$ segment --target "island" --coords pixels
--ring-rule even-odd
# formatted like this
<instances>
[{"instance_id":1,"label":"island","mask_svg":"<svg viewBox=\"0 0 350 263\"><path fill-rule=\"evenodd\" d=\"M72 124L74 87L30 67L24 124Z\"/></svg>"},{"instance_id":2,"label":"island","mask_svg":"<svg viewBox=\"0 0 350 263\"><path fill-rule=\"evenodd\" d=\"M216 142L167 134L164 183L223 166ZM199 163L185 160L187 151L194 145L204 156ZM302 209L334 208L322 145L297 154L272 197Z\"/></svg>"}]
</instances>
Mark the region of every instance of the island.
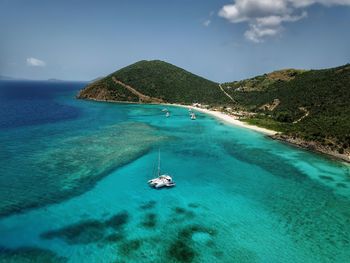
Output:
<instances>
[{"instance_id":1,"label":"island","mask_svg":"<svg viewBox=\"0 0 350 263\"><path fill-rule=\"evenodd\" d=\"M225 83L217 83L198 76L176 66L160 60L143 60L123 68L105 77L88 84L85 88L80 91L76 98L100 101L138 103L149 103L172 104L194 108L234 124L257 130L268 134L271 138L283 141L303 148L332 156L350 163L350 64L334 68L315 70L308 70L286 69L276 71L244 80Z\"/></svg>"}]
</instances>

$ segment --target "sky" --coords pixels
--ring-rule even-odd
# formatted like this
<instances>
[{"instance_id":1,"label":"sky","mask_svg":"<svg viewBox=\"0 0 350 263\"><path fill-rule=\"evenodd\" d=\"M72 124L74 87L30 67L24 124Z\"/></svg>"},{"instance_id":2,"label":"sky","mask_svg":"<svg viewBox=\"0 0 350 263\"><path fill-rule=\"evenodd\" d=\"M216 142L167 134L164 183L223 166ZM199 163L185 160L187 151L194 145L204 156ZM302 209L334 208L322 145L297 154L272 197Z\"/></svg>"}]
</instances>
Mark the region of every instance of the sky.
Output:
<instances>
[{"instance_id":1,"label":"sky","mask_svg":"<svg viewBox=\"0 0 350 263\"><path fill-rule=\"evenodd\" d=\"M217 82L222 82L238 80L284 68L314 69L332 67L350 63L350 0L175 0L95 0L0 0L0 75L29 79L91 80L106 75L132 63L142 60L160 59Z\"/></svg>"}]
</instances>

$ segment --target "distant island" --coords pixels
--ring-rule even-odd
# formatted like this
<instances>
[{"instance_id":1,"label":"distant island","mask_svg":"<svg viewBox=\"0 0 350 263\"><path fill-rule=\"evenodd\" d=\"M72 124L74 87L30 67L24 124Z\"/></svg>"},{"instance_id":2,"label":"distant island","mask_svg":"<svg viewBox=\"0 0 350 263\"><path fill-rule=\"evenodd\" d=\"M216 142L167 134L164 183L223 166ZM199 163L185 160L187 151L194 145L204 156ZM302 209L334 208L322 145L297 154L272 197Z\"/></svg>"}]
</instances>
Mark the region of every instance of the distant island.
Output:
<instances>
[{"instance_id":1,"label":"distant island","mask_svg":"<svg viewBox=\"0 0 350 263\"><path fill-rule=\"evenodd\" d=\"M0 80L23 80L21 79L8 76L0 75Z\"/></svg>"},{"instance_id":2,"label":"distant island","mask_svg":"<svg viewBox=\"0 0 350 263\"><path fill-rule=\"evenodd\" d=\"M51 78L47 79L47 81L56 82L63 82L66 80L63 80L55 78Z\"/></svg>"},{"instance_id":3,"label":"distant island","mask_svg":"<svg viewBox=\"0 0 350 263\"><path fill-rule=\"evenodd\" d=\"M79 92L76 98L103 101L141 103L168 103L185 105L222 113L249 124L279 132L270 137L280 140L311 150L327 154L350 162L350 64L334 68L318 70L303 70L289 69L276 71L249 79L220 84L201 77L168 63L158 60L151 61L141 61L121 69L105 77L92 82Z\"/></svg>"}]
</instances>

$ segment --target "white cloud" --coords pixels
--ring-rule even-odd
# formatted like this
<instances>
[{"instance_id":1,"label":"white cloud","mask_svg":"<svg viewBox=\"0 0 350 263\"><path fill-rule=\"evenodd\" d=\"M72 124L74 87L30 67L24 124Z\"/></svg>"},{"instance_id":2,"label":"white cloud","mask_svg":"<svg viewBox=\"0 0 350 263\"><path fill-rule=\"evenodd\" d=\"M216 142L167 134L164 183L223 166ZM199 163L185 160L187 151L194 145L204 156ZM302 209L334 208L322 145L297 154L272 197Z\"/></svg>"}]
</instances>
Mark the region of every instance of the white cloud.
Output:
<instances>
[{"instance_id":1,"label":"white cloud","mask_svg":"<svg viewBox=\"0 0 350 263\"><path fill-rule=\"evenodd\" d=\"M296 7L306 7L315 4L320 4L325 6L340 5L350 5L350 0L292 0L288 1L290 2Z\"/></svg>"},{"instance_id":2,"label":"white cloud","mask_svg":"<svg viewBox=\"0 0 350 263\"><path fill-rule=\"evenodd\" d=\"M244 35L249 40L257 43L262 42L267 37L271 37L277 35L281 33L283 29L282 22L295 22L301 19L306 17L307 15L306 11L303 11L303 13L299 15L292 15L276 16L276 15L258 18L255 19L255 21L249 24L249 30L246 31Z\"/></svg>"},{"instance_id":3,"label":"white cloud","mask_svg":"<svg viewBox=\"0 0 350 263\"><path fill-rule=\"evenodd\" d=\"M295 22L308 16L307 15L306 8L314 4L320 4L325 6L340 5L350 5L350 0L234 0L234 3L223 6L219 12L219 16L223 17L232 23L242 23L244 22L248 24L249 28L244 34L247 39L254 42L262 42L265 38L278 35L283 29L283 24L286 23Z\"/></svg>"},{"instance_id":4,"label":"white cloud","mask_svg":"<svg viewBox=\"0 0 350 263\"><path fill-rule=\"evenodd\" d=\"M256 25L252 24L249 29L244 34L245 37L250 41L258 43L263 41L262 39L265 37L278 35L282 29L283 28L268 28L260 27Z\"/></svg>"},{"instance_id":5,"label":"white cloud","mask_svg":"<svg viewBox=\"0 0 350 263\"><path fill-rule=\"evenodd\" d=\"M209 20L204 21L203 24L203 25L207 27L211 24L211 20L207 19Z\"/></svg>"},{"instance_id":6,"label":"white cloud","mask_svg":"<svg viewBox=\"0 0 350 263\"><path fill-rule=\"evenodd\" d=\"M31 58L27 58L26 61L28 66L33 66L42 67L46 66L46 63L45 62L41 60L36 58L30 57Z\"/></svg>"}]
</instances>

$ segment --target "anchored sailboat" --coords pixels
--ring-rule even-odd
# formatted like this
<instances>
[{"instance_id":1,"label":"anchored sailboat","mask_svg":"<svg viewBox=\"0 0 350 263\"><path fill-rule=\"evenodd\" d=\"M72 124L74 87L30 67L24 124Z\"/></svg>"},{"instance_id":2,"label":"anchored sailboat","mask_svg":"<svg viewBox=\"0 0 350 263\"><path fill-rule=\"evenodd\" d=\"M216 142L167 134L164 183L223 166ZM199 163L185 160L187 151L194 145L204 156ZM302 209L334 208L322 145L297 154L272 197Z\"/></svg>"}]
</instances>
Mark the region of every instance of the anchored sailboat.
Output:
<instances>
[{"instance_id":1,"label":"anchored sailboat","mask_svg":"<svg viewBox=\"0 0 350 263\"><path fill-rule=\"evenodd\" d=\"M149 185L155 188L170 187L171 187L175 186L175 182L173 182L172 177L169 175L165 174L161 175L160 156L160 152L159 150L158 159L158 163L157 176L159 177L149 180L148 183Z\"/></svg>"},{"instance_id":2,"label":"anchored sailboat","mask_svg":"<svg viewBox=\"0 0 350 263\"><path fill-rule=\"evenodd\" d=\"M190 114L191 121L192 120L196 120L196 116L194 112Z\"/></svg>"}]
</instances>

